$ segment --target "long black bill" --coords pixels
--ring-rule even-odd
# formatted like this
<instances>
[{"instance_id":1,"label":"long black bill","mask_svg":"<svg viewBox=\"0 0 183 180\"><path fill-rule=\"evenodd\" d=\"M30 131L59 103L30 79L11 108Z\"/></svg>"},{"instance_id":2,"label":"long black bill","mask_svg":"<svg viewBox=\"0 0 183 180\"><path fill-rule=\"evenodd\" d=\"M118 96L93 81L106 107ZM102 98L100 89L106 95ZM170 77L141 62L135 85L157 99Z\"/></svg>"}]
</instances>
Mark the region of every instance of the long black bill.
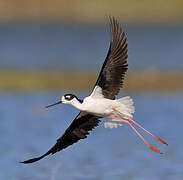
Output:
<instances>
[{"instance_id":1,"label":"long black bill","mask_svg":"<svg viewBox=\"0 0 183 180\"><path fill-rule=\"evenodd\" d=\"M62 102L63 101L58 101L60 102L57 102L53 104L47 106L44 108L50 108L48 107L54 106L58 104L61 104Z\"/></svg>"}]
</instances>

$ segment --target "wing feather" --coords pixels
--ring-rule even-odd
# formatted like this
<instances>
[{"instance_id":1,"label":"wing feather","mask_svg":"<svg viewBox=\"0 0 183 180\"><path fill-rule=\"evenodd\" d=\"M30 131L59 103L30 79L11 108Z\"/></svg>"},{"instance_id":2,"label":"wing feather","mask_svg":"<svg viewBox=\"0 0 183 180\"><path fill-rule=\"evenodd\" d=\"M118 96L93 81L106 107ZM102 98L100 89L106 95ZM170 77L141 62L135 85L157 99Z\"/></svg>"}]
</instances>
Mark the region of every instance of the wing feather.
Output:
<instances>
[{"instance_id":1,"label":"wing feather","mask_svg":"<svg viewBox=\"0 0 183 180\"><path fill-rule=\"evenodd\" d=\"M117 20L113 17L109 17L110 29L112 35L109 49L105 60L96 83L95 86L97 85L101 87L102 88L102 92L105 98L114 99L115 99L115 97L119 92L123 85L123 82L125 74L128 68L127 60L128 56L128 50L127 39L125 34L119 24Z\"/></svg>"},{"instance_id":2,"label":"wing feather","mask_svg":"<svg viewBox=\"0 0 183 180\"><path fill-rule=\"evenodd\" d=\"M125 34L122 30L117 20L113 17L109 17L110 26L110 30L112 35L109 49L105 60L101 70L95 86L97 85L102 88L102 93L105 98L114 99L119 92L123 84L123 80L126 72L128 68L127 59L128 55L127 42ZM47 152L41 156L21 162L22 163L32 163L37 161L41 159L50 154L53 154L64 149L80 140L81 139L85 139L91 130L97 126L100 122L99 117L88 114L84 112L80 112L78 115L64 133L57 141L55 145Z\"/></svg>"},{"instance_id":3,"label":"wing feather","mask_svg":"<svg viewBox=\"0 0 183 180\"><path fill-rule=\"evenodd\" d=\"M66 130L62 136L58 139L57 140L56 144L47 152L41 156L39 157L34 158L21 162L22 163L26 164L35 162L41 159L50 154L54 154L57 152L62 150L75 143L81 139L83 139L87 138L87 135L89 135L89 131L90 131L95 128L99 124L100 120L99 121L98 117L88 114L84 112L80 112L78 115L71 124Z\"/></svg>"}]
</instances>

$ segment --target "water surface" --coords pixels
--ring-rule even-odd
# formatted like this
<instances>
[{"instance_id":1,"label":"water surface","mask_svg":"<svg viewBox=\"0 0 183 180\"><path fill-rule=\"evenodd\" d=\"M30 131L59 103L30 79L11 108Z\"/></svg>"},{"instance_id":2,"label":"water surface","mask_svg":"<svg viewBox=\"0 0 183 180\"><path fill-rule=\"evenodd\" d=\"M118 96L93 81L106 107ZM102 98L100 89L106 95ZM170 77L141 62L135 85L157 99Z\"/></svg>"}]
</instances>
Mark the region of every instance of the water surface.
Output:
<instances>
[{"instance_id":1,"label":"water surface","mask_svg":"<svg viewBox=\"0 0 183 180\"><path fill-rule=\"evenodd\" d=\"M44 24L24 23L20 24L16 23L8 24L0 24L0 65L2 69L3 67L10 68L28 68L26 69L35 68L72 68L70 67L79 68L94 69L99 68L102 64L106 56L108 50L110 38L108 27L103 25L97 25L61 24L52 23ZM183 36L183 25L133 25L121 24L127 34L129 47L129 61L130 68L149 68L154 69L152 68L167 70L175 70L183 68L182 58Z\"/></svg>"},{"instance_id":2,"label":"water surface","mask_svg":"<svg viewBox=\"0 0 183 180\"><path fill-rule=\"evenodd\" d=\"M105 129L102 122L90 135L87 139L79 141L78 143L52 156L47 157L37 163L25 165L18 162L40 155L48 150L51 146L55 144L57 138L61 135L79 111L68 105L60 105L47 111L42 110L41 107L56 101L60 95L66 92L34 93L30 94L6 93L0 92L0 137L0 142L1 146L0 151L0 179L17 180L33 179L40 180L54 180L66 179L71 180L102 179L109 180L113 179L140 180L158 180L162 179L171 180L179 180L183 179L183 146L182 142L183 136L182 106L183 98L183 94L153 94L149 93L145 94L131 94L135 102L136 110L134 118L146 128L169 143L169 147L158 142L144 133L144 137L153 145L162 151L164 154L160 155L151 151L141 140L127 125L114 129ZM88 93L75 93L81 97L85 96Z\"/></svg>"}]
</instances>

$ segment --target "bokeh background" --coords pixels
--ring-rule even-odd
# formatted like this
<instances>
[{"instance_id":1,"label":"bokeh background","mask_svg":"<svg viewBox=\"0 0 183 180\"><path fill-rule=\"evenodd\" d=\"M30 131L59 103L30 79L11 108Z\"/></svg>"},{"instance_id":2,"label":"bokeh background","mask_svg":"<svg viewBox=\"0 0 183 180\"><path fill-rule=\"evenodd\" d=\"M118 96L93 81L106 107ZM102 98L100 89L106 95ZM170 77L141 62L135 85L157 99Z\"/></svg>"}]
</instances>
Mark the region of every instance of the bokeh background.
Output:
<instances>
[{"instance_id":1,"label":"bokeh background","mask_svg":"<svg viewBox=\"0 0 183 180\"><path fill-rule=\"evenodd\" d=\"M117 0L112 1L82 0L47 0L43 1L37 0L28 1L18 0L0 0L0 138L0 170L0 179L18 180L33 179L39 180L76 179L94 179L157 180L161 179L172 180L183 180L183 146L182 142L183 134L182 108L183 96L183 64L182 60L183 38L183 2L179 0L131 0L127 1ZM154 146L162 151L163 155L156 154L150 150L145 145L127 125L116 129L105 129L102 121L86 140L82 140L76 144L61 152L46 158L34 164L25 165L18 162L20 161L40 155L48 150L69 125L79 111L67 105L61 105L45 111L44 106L55 102L65 93L73 93L82 98L88 95L92 89L109 47L110 37L107 15L112 15L118 19L127 35L128 41L129 56L128 60L129 66L123 89L119 97L129 95L134 99L136 110L133 118L146 128L166 141L170 146L163 145L141 131L146 139Z\"/></svg>"}]
</instances>

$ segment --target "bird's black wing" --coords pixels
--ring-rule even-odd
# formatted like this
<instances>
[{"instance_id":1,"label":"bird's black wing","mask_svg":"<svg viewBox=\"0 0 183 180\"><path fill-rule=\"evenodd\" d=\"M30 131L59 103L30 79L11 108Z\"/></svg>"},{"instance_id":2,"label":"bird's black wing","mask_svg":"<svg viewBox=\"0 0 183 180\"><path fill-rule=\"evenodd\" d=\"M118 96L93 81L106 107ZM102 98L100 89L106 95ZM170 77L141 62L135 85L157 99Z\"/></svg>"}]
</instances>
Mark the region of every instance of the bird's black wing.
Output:
<instances>
[{"instance_id":1,"label":"bird's black wing","mask_svg":"<svg viewBox=\"0 0 183 180\"><path fill-rule=\"evenodd\" d=\"M110 27L112 35L110 46L106 59L103 65L97 81L95 86L97 85L101 87L102 88L102 92L105 98L114 99L115 99L115 94L116 96L119 92L119 91L122 86L125 73L127 70L128 65L126 60L128 55L127 54L127 48L126 37L119 24L115 18L110 18ZM84 112L80 112L78 115L64 133L57 141L57 142L49 151L42 155L42 156L24 161L21 163L32 163L37 161L41 159L50 154L53 154L77 142L78 140L86 138L89 133L93 128L97 126L100 120L95 116L88 114Z\"/></svg>"},{"instance_id":2,"label":"bird's black wing","mask_svg":"<svg viewBox=\"0 0 183 180\"><path fill-rule=\"evenodd\" d=\"M100 118L89 114L88 114L84 112L80 112L78 115L71 124L66 130L62 136L58 139L57 138L57 143L47 152L41 156L36 158L31 159L21 162L26 164L35 162L41 159L50 154L53 154L57 152L62 150L62 149L66 148L74 143L76 143L78 140L86 138L90 131L97 126L100 121L98 118Z\"/></svg>"},{"instance_id":3,"label":"bird's black wing","mask_svg":"<svg viewBox=\"0 0 183 180\"><path fill-rule=\"evenodd\" d=\"M128 54L127 43L127 39L118 22L114 17L109 17L110 26L110 30L112 35L110 45L107 56L103 65L96 83L95 86L97 85L101 87L102 88L102 92L105 98L111 99L115 99L115 97L119 92L123 84L123 80L126 72L128 68L127 60Z\"/></svg>"}]
</instances>

